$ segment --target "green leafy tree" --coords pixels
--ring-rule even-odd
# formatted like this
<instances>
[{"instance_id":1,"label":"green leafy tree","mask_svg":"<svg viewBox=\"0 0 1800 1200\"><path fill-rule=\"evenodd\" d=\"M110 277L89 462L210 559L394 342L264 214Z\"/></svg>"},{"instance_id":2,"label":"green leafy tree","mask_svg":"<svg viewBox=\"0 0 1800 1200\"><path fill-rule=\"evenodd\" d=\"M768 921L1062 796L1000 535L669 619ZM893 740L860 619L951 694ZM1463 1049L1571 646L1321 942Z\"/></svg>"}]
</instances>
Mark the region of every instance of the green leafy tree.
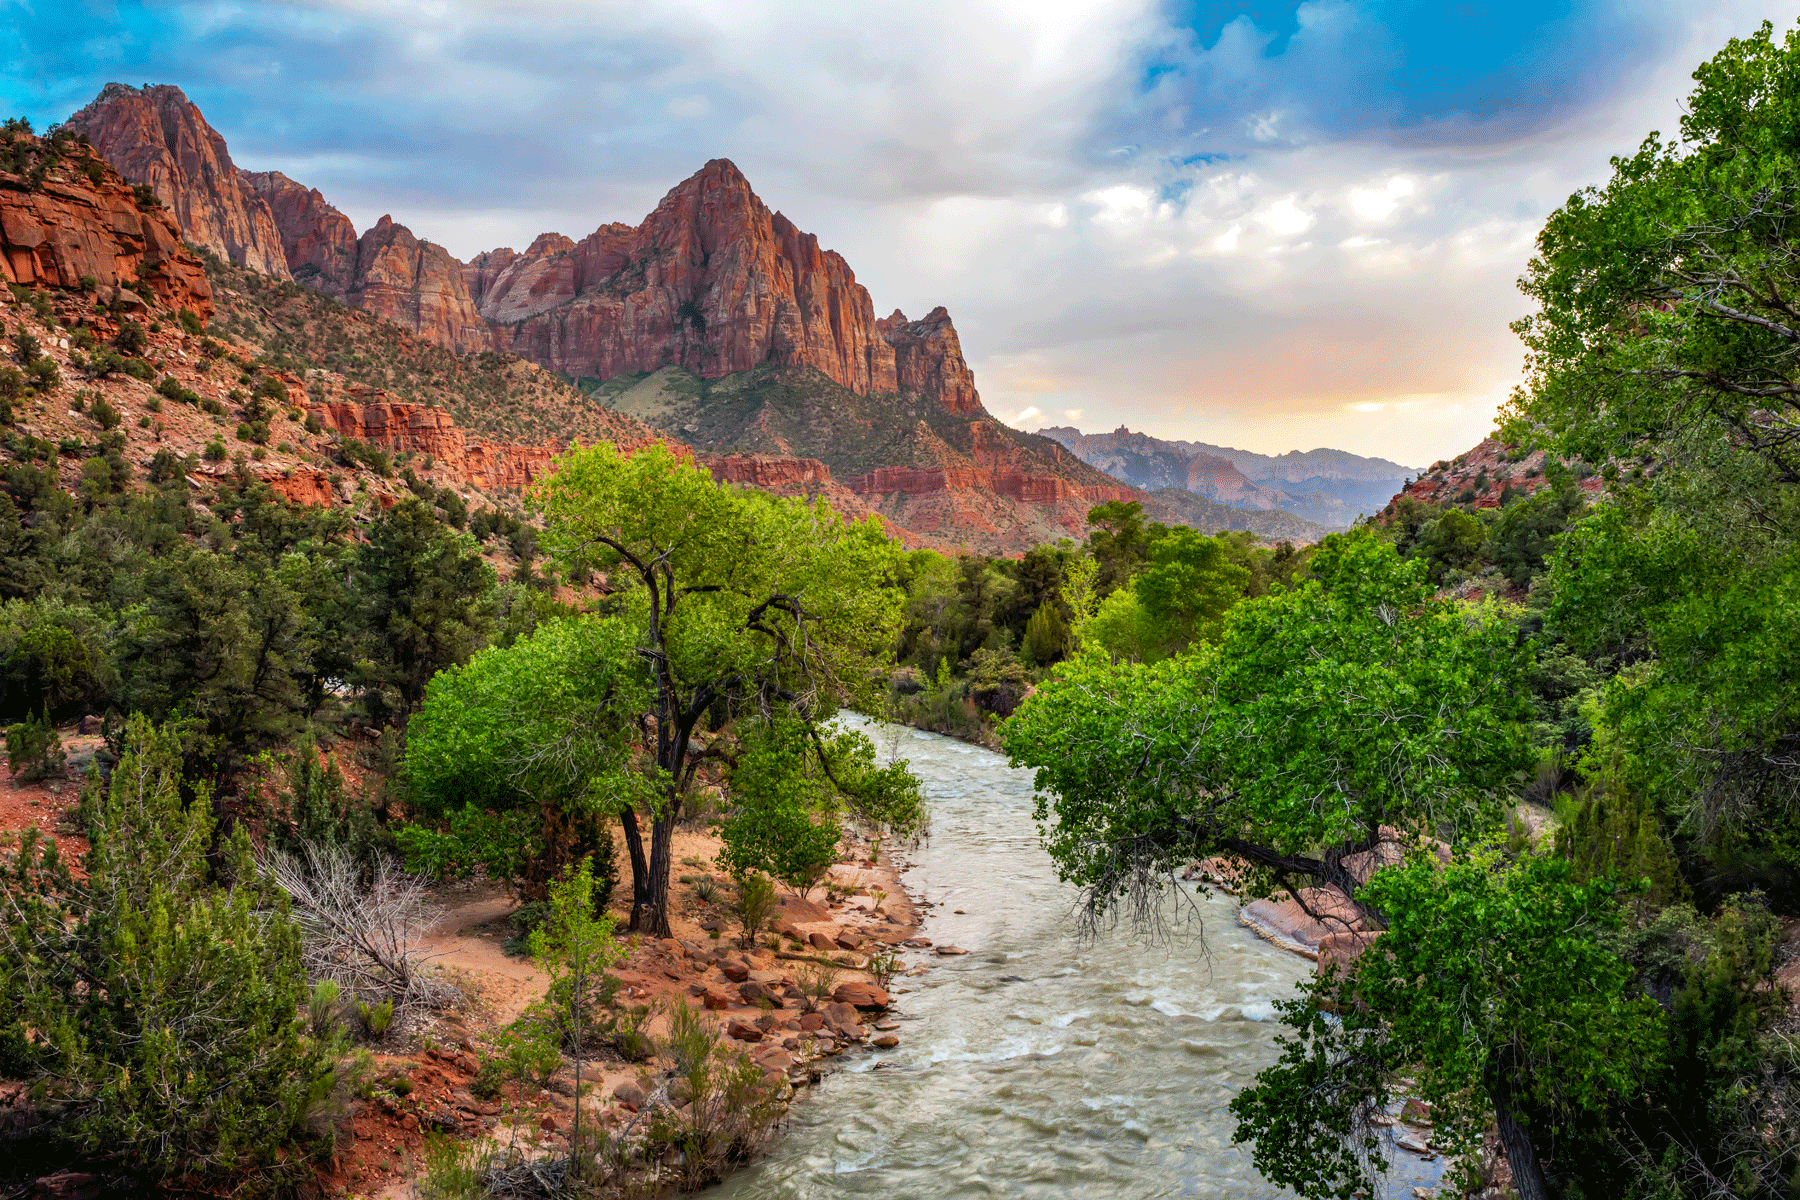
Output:
<instances>
[{"instance_id":1,"label":"green leafy tree","mask_svg":"<svg viewBox=\"0 0 1800 1200\"><path fill-rule=\"evenodd\" d=\"M1379 1144L1370 1120L1393 1099L1395 1079L1412 1071L1419 1094L1433 1108L1433 1142L1449 1154L1477 1153L1491 1113L1497 1123L1520 1200L1549 1200L1582 1167L1583 1143L1604 1143L1603 1129L1657 1077L1665 1048L1663 1011L1637 988L1631 969L1599 939L1620 923L1609 880L1573 885L1564 861L1530 856L1509 868L1488 855L1461 859L1446 866L1423 854L1402 867L1379 871L1365 886L1366 897L1391 916L1389 926L1355 961L1346 978L1331 972L1302 984L1303 998L1281 1006L1289 1030L1281 1060L1232 1101L1237 1141L1254 1141L1253 1161L1269 1180L1311 1198L1380 1194L1368 1154Z\"/></svg>"},{"instance_id":2,"label":"green leafy tree","mask_svg":"<svg viewBox=\"0 0 1800 1200\"><path fill-rule=\"evenodd\" d=\"M1473 837L1498 823L1512 779L1530 761L1524 728L1532 712L1520 680L1531 658L1507 623L1435 598L1423 578L1423 564L1407 563L1369 531L1327 539L1313 558L1314 581L1239 604L1227 615L1219 645L1155 664L1115 664L1089 653L1071 662L1003 727L1002 741L1014 764L1037 769L1038 819L1062 877L1084 888L1088 917L1099 920L1125 900L1139 913L1153 911L1156 890L1175 868L1213 853L1234 854L1269 872L1277 884L1330 883L1355 899L1359 889L1345 858L1376 846L1386 824L1409 836ZM1377 906L1359 900L1370 920L1381 921Z\"/></svg>"},{"instance_id":3,"label":"green leafy tree","mask_svg":"<svg viewBox=\"0 0 1800 1200\"><path fill-rule=\"evenodd\" d=\"M1092 508L1086 516L1091 528L1087 548L1097 567L1093 586L1096 595L1102 598L1126 584L1146 559L1152 530L1144 522L1142 505L1137 502L1112 501Z\"/></svg>"},{"instance_id":4,"label":"green leafy tree","mask_svg":"<svg viewBox=\"0 0 1800 1200\"><path fill-rule=\"evenodd\" d=\"M763 723L748 736L729 774L731 811L718 828L724 844L719 863L732 875L742 877L754 872L767 873L803 895L820 882L836 859L842 830L838 817L838 789L825 773L827 760L814 740L797 722ZM839 771L848 765L840 753Z\"/></svg>"},{"instance_id":5,"label":"green leafy tree","mask_svg":"<svg viewBox=\"0 0 1800 1200\"><path fill-rule=\"evenodd\" d=\"M416 823L399 832L411 865L438 874L466 875L482 868L492 877L517 880L525 896L538 900L571 863L583 860L608 894L615 878L610 821L624 801L645 800L649 785L633 757L642 734L637 724L649 686L647 664L635 651L636 627L623 619L567 618L547 622L509 647L484 649L464 665L444 670L428 684L425 703L410 723L402 774Z\"/></svg>"},{"instance_id":6,"label":"green leafy tree","mask_svg":"<svg viewBox=\"0 0 1800 1200\"><path fill-rule=\"evenodd\" d=\"M1540 310L1517 326L1529 349L1527 381L1508 414L1509 437L1535 440L1605 468L1611 497L1562 536L1549 573L1556 599L1547 623L1578 653L1638 660L1608 685L1597 719L1616 736L1624 784L1642 792L1717 864L1736 862L1742 882L1783 877L1800 847L1799 795L1800 665L1794 658L1800 555L1793 532L1800 507L1800 389L1790 364L1800 337L1787 300L1797 287L1793 216L1800 201L1800 146L1794 99L1800 72L1800 30L1778 39L1768 24L1698 68L1678 141L1649 136L1635 154L1615 159L1610 182L1578 193L1548 220L1523 286Z\"/></svg>"},{"instance_id":7,"label":"green leafy tree","mask_svg":"<svg viewBox=\"0 0 1800 1200\"><path fill-rule=\"evenodd\" d=\"M1033 664L1041 667L1050 665L1060 660L1068 651L1071 640L1070 629L1058 603L1047 601L1040 604L1027 623L1025 630L1024 649Z\"/></svg>"},{"instance_id":8,"label":"green leafy tree","mask_svg":"<svg viewBox=\"0 0 1800 1200\"><path fill-rule=\"evenodd\" d=\"M298 927L256 887L247 838L240 834L222 849L228 882L213 883L208 865L213 829L208 789L181 776L181 731L134 717L126 730L123 754L107 785L93 777L81 801L91 848L77 873L31 830L4 869L5 923L0 928L0 1053L8 1070L36 1080L58 1133L82 1150L154 1177L185 1175L235 1183L297 1174L307 1120L331 1099L343 1047L337 1041L307 1039L295 1017L307 996Z\"/></svg>"},{"instance_id":9,"label":"green leafy tree","mask_svg":"<svg viewBox=\"0 0 1800 1200\"><path fill-rule=\"evenodd\" d=\"M536 499L546 517L545 543L565 570L602 570L627 589L617 600L648 678L640 710L649 789L618 795L633 877L632 928L665 937L674 829L701 762L727 754L731 740L716 737L740 717L774 715L800 722L811 737L840 702L875 704L898 629L901 595L890 585L899 553L876 521L844 522L823 501L803 502L720 486L705 469L683 462L659 444L627 457L605 443L568 452L539 486ZM651 819L648 847L639 824L640 808Z\"/></svg>"}]
</instances>

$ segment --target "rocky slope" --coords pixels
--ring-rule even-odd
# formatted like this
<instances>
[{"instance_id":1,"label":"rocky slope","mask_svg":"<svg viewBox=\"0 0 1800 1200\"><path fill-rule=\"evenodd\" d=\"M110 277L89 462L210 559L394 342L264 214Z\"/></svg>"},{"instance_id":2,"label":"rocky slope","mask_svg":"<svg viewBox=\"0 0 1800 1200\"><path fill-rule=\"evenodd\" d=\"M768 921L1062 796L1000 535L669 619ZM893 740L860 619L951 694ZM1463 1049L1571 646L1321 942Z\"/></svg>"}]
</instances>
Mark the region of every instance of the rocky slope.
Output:
<instances>
[{"instance_id":1,"label":"rocky slope","mask_svg":"<svg viewBox=\"0 0 1800 1200\"><path fill-rule=\"evenodd\" d=\"M33 287L99 289L115 313L142 311L147 301L195 313L203 322L213 314L212 290L200 261L182 244L180 232L168 213L154 205L141 204L133 190L87 147L72 141L57 142L16 135L6 141L8 171L0 166L0 264L7 282Z\"/></svg>"},{"instance_id":2,"label":"rocky slope","mask_svg":"<svg viewBox=\"0 0 1800 1200\"><path fill-rule=\"evenodd\" d=\"M1329 448L1271 456L1201 443L1159 439L1121 427L1109 433L1085 434L1071 426L1039 429L1092 464L1125 481L1147 488L1178 487L1227 505L1254 510L1280 509L1333 527L1345 527L1359 515L1376 512L1414 470L1386 460L1365 458Z\"/></svg>"},{"instance_id":3,"label":"rocky slope","mask_svg":"<svg viewBox=\"0 0 1800 1200\"><path fill-rule=\"evenodd\" d=\"M930 394L859 396L813 368L765 365L713 381L675 367L618 378L592 388L593 394L620 412L677 436L704 454L746 453L817 460L835 479L892 522L927 540L984 552L1017 552L1039 542L1084 535L1088 508L1110 500L1146 500L1145 496L1081 462L1047 440L1013 430L983 412L955 413Z\"/></svg>"},{"instance_id":4,"label":"rocky slope","mask_svg":"<svg viewBox=\"0 0 1800 1200\"><path fill-rule=\"evenodd\" d=\"M1542 450L1528 451L1491 437L1452 459L1438 461L1404 485L1392 499L1396 503L1406 496L1423 503L1460 506L1470 510L1501 507L1515 496L1524 497L1550 485L1545 472L1547 454ZM1605 489L1604 479L1577 464L1573 467L1583 491L1594 494ZM1390 516L1394 507L1390 503L1382 514Z\"/></svg>"},{"instance_id":5,"label":"rocky slope","mask_svg":"<svg viewBox=\"0 0 1800 1200\"><path fill-rule=\"evenodd\" d=\"M286 256L268 204L242 182L224 141L177 86L164 85L137 88L110 82L93 102L70 117L64 126L87 137L101 155L130 182L148 184L168 208L187 241L265 274L285 279L289 274Z\"/></svg>"}]
</instances>

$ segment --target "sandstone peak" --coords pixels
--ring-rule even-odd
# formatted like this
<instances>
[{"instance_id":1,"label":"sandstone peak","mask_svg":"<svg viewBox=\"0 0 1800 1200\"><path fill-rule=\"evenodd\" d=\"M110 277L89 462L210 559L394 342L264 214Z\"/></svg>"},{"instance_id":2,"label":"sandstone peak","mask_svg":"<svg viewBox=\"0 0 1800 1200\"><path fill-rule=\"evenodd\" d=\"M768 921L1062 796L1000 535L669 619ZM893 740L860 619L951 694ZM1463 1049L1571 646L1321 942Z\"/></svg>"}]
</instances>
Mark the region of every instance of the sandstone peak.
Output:
<instances>
[{"instance_id":1,"label":"sandstone peak","mask_svg":"<svg viewBox=\"0 0 1800 1200\"><path fill-rule=\"evenodd\" d=\"M480 254L462 270L468 293L495 331L496 345L571 376L600 379L676 366L709 380L764 364L811 367L859 395L907 392L933 396L954 413L979 412L979 398L946 310L938 307L922 322L908 322L901 313L877 322L871 299L843 258L763 203L734 162L713 159L668 192L639 226L609 222L578 242L544 233L522 255L503 248Z\"/></svg>"},{"instance_id":2,"label":"sandstone peak","mask_svg":"<svg viewBox=\"0 0 1800 1200\"><path fill-rule=\"evenodd\" d=\"M87 135L93 145L129 182L147 184L171 212L187 240L239 264L282 279L290 276L279 233L267 204L241 182L223 139L178 86L152 84L140 89L111 82L94 101L70 117L65 126Z\"/></svg>"}]
</instances>

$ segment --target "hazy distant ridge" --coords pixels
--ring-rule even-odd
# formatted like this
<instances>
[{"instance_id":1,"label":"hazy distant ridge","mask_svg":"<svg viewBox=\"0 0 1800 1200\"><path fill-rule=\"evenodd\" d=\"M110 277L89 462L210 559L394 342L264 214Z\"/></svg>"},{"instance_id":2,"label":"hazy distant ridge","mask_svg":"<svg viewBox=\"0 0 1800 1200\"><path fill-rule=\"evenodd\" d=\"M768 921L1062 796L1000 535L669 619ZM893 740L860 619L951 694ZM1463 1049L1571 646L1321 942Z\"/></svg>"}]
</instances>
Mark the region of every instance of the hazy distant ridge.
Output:
<instances>
[{"instance_id":1,"label":"hazy distant ridge","mask_svg":"<svg viewBox=\"0 0 1800 1200\"><path fill-rule=\"evenodd\" d=\"M1153 438L1122 426L1109 433L1085 434L1072 427L1041 428L1038 434L1053 439L1091 465L1129 483L1146 488L1180 487L1223 503L1254 510L1281 509L1328 525L1347 526L1360 514L1377 512L1417 469L1385 459L1364 457L1328 447L1273 456L1197 442Z\"/></svg>"}]
</instances>

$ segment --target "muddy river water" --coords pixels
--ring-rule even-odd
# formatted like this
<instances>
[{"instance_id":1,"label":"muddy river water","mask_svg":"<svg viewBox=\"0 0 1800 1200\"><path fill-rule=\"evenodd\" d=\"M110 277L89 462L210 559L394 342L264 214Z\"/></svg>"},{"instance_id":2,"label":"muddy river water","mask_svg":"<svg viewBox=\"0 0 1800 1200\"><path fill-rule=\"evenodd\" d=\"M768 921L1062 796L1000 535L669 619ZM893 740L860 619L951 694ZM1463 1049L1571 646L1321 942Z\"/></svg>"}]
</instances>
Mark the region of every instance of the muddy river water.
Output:
<instances>
[{"instance_id":1,"label":"muddy river water","mask_svg":"<svg viewBox=\"0 0 1800 1200\"><path fill-rule=\"evenodd\" d=\"M1010 769L1001 755L921 731L864 725L881 745L910 760L931 801L930 841L909 853L908 891L933 904L924 934L971 950L966 957L911 956L932 966L924 975L897 980L901 1043L895 1050L844 1056L841 1068L796 1106L769 1157L708 1195L737 1198L1159 1197L1262 1198L1290 1195L1260 1179L1245 1147L1232 1146L1228 1101L1277 1055L1273 1000L1289 997L1312 964L1263 941L1236 921L1237 903L1227 896L1200 900L1204 937L1158 943L1121 928L1092 944L1082 944L1069 917L1073 890L1058 881L1033 824L1031 773ZM1411 1196L1411 1185L1430 1181L1415 1172L1390 1193Z\"/></svg>"}]
</instances>

